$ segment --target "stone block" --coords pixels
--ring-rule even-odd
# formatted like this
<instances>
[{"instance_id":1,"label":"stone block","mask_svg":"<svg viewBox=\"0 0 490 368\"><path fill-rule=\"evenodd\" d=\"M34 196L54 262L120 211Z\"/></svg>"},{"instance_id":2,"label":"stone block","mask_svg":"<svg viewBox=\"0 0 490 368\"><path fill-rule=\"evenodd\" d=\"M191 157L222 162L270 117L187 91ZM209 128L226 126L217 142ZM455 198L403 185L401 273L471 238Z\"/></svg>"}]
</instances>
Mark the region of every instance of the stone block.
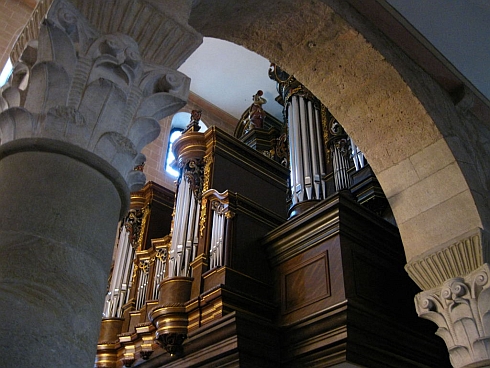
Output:
<instances>
[{"instance_id":1,"label":"stone block","mask_svg":"<svg viewBox=\"0 0 490 368\"><path fill-rule=\"evenodd\" d=\"M453 163L425 178L415 183L401 192L389 198L390 204L398 224L403 223L416 216L446 201L460 193L468 189L465 181L456 163Z\"/></svg>"},{"instance_id":2,"label":"stone block","mask_svg":"<svg viewBox=\"0 0 490 368\"><path fill-rule=\"evenodd\" d=\"M454 157L444 139L439 139L438 141L422 150L410 157L411 162L420 179L424 179L426 177L445 167L454 161Z\"/></svg>"},{"instance_id":3,"label":"stone block","mask_svg":"<svg viewBox=\"0 0 490 368\"><path fill-rule=\"evenodd\" d=\"M387 169L376 174L385 194L388 199L402 192L417 182L419 178L412 163L408 158L388 168Z\"/></svg>"},{"instance_id":4,"label":"stone block","mask_svg":"<svg viewBox=\"0 0 490 368\"><path fill-rule=\"evenodd\" d=\"M451 240L473 229L481 226L481 221L476 210L471 191L467 190L423 212L403 223L397 223L403 240L407 260L409 261L414 257Z\"/></svg>"}]
</instances>

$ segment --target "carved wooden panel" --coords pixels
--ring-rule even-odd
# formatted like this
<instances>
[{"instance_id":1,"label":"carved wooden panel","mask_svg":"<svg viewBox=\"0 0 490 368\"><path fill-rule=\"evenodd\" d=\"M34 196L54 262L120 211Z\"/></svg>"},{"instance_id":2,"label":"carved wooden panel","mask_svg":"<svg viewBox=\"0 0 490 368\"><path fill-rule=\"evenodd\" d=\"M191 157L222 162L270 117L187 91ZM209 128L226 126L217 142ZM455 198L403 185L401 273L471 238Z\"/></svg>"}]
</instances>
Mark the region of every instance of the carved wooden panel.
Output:
<instances>
[{"instance_id":1,"label":"carved wooden panel","mask_svg":"<svg viewBox=\"0 0 490 368\"><path fill-rule=\"evenodd\" d=\"M282 314L288 313L306 306L325 298L329 297L331 293L330 279L328 269L328 254L327 251L308 260L292 269L282 277L281 293L282 299Z\"/></svg>"}]
</instances>

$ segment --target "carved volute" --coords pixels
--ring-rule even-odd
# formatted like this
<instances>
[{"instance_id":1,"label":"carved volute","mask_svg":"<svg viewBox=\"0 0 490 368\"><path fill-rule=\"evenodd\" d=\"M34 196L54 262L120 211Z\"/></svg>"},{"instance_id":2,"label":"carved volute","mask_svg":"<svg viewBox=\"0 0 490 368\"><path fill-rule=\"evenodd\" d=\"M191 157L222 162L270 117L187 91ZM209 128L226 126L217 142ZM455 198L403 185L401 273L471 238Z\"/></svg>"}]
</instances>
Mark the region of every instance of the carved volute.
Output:
<instances>
[{"instance_id":1,"label":"carved volute","mask_svg":"<svg viewBox=\"0 0 490 368\"><path fill-rule=\"evenodd\" d=\"M186 76L170 68L147 64L142 60L137 43L130 37L120 33L102 34L90 25L70 2L60 0L53 3L45 20L41 26L37 47L29 47L14 71L9 84L5 89L0 107L0 137L2 145L21 139L36 139L36 144L47 146L52 150L69 150L74 157L84 156L84 152L88 151L99 157L85 158L92 165L105 165L97 162L100 158L117 170L132 191L139 189L145 182L144 174L136 168L147 160L140 152L143 147L157 137L160 131L159 120L176 111L186 103L190 81ZM65 142L84 150L63 149ZM56 140L57 144L50 143L45 140Z\"/></svg>"}]
</instances>

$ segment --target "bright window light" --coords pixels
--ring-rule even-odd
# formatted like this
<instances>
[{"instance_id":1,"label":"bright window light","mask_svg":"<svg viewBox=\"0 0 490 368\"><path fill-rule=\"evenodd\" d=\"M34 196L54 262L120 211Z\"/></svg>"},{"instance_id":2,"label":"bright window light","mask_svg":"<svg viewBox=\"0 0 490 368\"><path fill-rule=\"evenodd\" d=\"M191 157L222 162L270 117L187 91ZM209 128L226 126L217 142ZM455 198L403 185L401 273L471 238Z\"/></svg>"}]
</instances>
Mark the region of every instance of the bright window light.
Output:
<instances>
[{"instance_id":1,"label":"bright window light","mask_svg":"<svg viewBox=\"0 0 490 368\"><path fill-rule=\"evenodd\" d=\"M172 167L172 165L176 159L173 153L172 147L175 140L180 137L184 129L176 128L171 131L169 138L169 143L167 151L167 155L166 166L165 168L166 172L175 177L178 177L179 173L179 172Z\"/></svg>"},{"instance_id":2,"label":"bright window light","mask_svg":"<svg viewBox=\"0 0 490 368\"><path fill-rule=\"evenodd\" d=\"M191 114L187 112L177 112L172 119L171 128L169 138L169 143L167 149L166 159L165 166L165 171L170 175L174 177L179 177L179 172L172 167L172 164L176 159L173 153L172 146L173 148L173 143L182 133L186 128L190 122L191 118ZM200 120L199 124L202 128L198 131L202 133L207 130L207 125Z\"/></svg>"},{"instance_id":3,"label":"bright window light","mask_svg":"<svg viewBox=\"0 0 490 368\"><path fill-rule=\"evenodd\" d=\"M0 87L1 87L6 83L12 72L13 68L10 58L9 58L2 71L0 75Z\"/></svg>"}]
</instances>

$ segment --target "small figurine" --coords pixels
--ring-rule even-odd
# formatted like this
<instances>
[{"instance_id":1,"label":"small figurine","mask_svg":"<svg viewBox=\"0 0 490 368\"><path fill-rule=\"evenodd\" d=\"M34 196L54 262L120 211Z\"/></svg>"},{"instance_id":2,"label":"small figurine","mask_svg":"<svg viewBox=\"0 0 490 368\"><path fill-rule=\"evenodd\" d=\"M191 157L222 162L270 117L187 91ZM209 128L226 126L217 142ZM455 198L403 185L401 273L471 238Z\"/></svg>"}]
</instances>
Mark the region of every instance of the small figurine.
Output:
<instances>
[{"instance_id":1,"label":"small figurine","mask_svg":"<svg viewBox=\"0 0 490 368\"><path fill-rule=\"evenodd\" d=\"M247 131L255 128L259 128L259 129L263 128L263 124L266 116L266 113L262 107L263 104L267 103L266 99L262 97L263 93L262 89L258 91L253 97L253 102L249 109L248 117L245 121Z\"/></svg>"},{"instance_id":2,"label":"small figurine","mask_svg":"<svg viewBox=\"0 0 490 368\"><path fill-rule=\"evenodd\" d=\"M188 125L183 133L190 131L197 132L201 129L201 125L200 127L199 122L201 118L202 110L192 110L191 115L191 119L189 125Z\"/></svg>"}]
</instances>

